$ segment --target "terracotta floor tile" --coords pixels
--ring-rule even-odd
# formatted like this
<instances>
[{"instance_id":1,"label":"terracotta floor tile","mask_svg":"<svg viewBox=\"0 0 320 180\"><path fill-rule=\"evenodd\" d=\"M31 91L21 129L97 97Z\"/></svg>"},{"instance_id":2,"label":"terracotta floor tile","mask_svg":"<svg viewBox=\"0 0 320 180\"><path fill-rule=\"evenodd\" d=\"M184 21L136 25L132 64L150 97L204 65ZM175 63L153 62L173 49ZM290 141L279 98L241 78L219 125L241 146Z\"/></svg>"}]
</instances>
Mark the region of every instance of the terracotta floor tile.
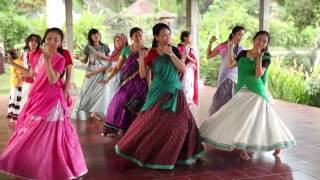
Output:
<instances>
[{"instance_id":1,"label":"terracotta floor tile","mask_svg":"<svg viewBox=\"0 0 320 180\"><path fill-rule=\"evenodd\" d=\"M132 180L136 179L141 180L145 179L184 180L216 180L231 179L272 180L294 180L314 180L320 177L320 108L318 108L275 100L274 107L277 112L296 138L298 147L280 151L280 162L273 157L272 152L258 153L254 153L251 161L244 161L239 159L239 152L226 152L215 149L205 144L206 156L206 161L201 164L186 166L177 165L174 170L152 170L140 167L130 161L123 158L115 154L114 149L114 145L118 142L116 140L101 136L103 121L86 121L76 120L72 121L77 130L89 170L82 180ZM201 108L192 106L192 111L195 117L198 126L207 118L207 113L215 90L207 87L201 90L200 95ZM14 125L8 123L5 118L0 117L0 151L2 151L10 136L14 129ZM0 96L0 114L6 112L7 100L7 96ZM9 180L13 180L13 178L0 174L0 179Z\"/></svg>"}]
</instances>

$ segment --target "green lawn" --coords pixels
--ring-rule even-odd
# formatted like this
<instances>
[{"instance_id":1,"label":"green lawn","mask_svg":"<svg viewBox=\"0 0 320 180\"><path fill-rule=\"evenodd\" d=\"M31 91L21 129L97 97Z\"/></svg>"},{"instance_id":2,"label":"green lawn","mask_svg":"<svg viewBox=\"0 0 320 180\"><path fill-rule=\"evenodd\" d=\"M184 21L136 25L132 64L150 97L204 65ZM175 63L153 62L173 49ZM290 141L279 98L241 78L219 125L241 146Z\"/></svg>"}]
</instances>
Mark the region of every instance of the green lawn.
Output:
<instances>
[{"instance_id":1,"label":"green lawn","mask_svg":"<svg viewBox=\"0 0 320 180\"><path fill-rule=\"evenodd\" d=\"M4 174L0 173L0 179L7 180L14 180L15 178Z\"/></svg>"},{"instance_id":2,"label":"green lawn","mask_svg":"<svg viewBox=\"0 0 320 180\"><path fill-rule=\"evenodd\" d=\"M6 73L1 75L0 76L0 95L8 95L10 91L10 73L8 69L6 69ZM74 69L74 75L73 75L75 83L77 87L78 88L82 86L83 80L85 74L85 70L78 69Z\"/></svg>"},{"instance_id":3,"label":"green lawn","mask_svg":"<svg viewBox=\"0 0 320 180\"><path fill-rule=\"evenodd\" d=\"M73 74L73 79L75 83L77 88L80 88L82 86L85 74L85 70L81 69L74 69Z\"/></svg>"},{"instance_id":4,"label":"green lawn","mask_svg":"<svg viewBox=\"0 0 320 180\"><path fill-rule=\"evenodd\" d=\"M10 90L10 74L9 69L6 69L6 73L1 75L0 76L0 95L2 95L9 94Z\"/></svg>"}]
</instances>

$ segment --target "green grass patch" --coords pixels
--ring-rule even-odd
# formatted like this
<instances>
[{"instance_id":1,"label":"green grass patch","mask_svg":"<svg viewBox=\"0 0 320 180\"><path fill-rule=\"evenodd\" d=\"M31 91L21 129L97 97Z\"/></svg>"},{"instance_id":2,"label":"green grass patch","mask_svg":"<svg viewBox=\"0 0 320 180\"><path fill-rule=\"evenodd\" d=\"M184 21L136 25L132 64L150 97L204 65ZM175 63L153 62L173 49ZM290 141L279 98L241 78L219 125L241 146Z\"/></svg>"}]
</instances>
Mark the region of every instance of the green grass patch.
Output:
<instances>
[{"instance_id":1,"label":"green grass patch","mask_svg":"<svg viewBox=\"0 0 320 180\"><path fill-rule=\"evenodd\" d=\"M73 80L75 83L77 88L80 88L82 86L85 74L86 71L83 69L78 69L74 68L73 73Z\"/></svg>"},{"instance_id":2,"label":"green grass patch","mask_svg":"<svg viewBox=\"0 0 320 180\"><path fill-rule=\"evenodd\" d=\"M5 74L0 75L0 95L8 95L10 91L10 74L9 69L6 69L6 70Z\"/></svg>"},{"instance_id":3,"label":"green grass patch","mask_svg":"<svg viewBox=\"0 0 320 180\"><path fill-rule=\"evenodd\" d=\"M5 74L0 75L0 95L9 95L10 89L10 74L9 69L6 69L6 70ZM82 86L84 77L85 75L85 70L81 69L74 69L73 74L74 81L78 89L79 88Z\"/></svg>"}]
</instances>

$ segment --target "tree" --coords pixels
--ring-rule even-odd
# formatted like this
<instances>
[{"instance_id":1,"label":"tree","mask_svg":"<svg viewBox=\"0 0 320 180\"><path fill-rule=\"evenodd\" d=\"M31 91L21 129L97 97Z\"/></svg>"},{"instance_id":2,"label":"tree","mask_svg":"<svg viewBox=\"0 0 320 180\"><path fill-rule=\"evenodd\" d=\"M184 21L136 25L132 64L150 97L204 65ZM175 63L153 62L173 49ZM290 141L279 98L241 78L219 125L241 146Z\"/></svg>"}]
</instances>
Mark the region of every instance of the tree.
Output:
<instances>
[{"instance_id":1,"label":"tree","mask_svg":"<svg viewBox=\"0 0 320 180\"><path fill-rule=\"evenodd\" d=\"M106 43L106 33L107 27L102 23L106 18L105 16L100 13L101 14L94 14L88 11L85 11L81 13L81 17L78 21L74 22L74 30L73 28L74 36L74 46L75 54L82 54L85 46L86 45L88 41L87 39L87 35L90 29L94 28L98 29L100 33L102 38L102 42Z\"/></svg>"},{"instance_id":2,"label":"tree","mask_svg":"<svg viewBox=\"0 0 320 180\"><path fill-rule=\"evenodd\" d=\"M317 28L317 34L316 53L316 57L314 61L314 69L319 63L320 65L320 26L319 28L320 22L320 1L318 0L312 0L296 1L286 0L284 4L285 4L287 10L296 25L301 29L309 25L313 26Z\"/></svg>"},{"instance_id":3,"label":"tree","mask_svg":"<svg viewBox=\"0 0 320 180\"><path fill-rule=\"evenodd\" d=\"M1 18L0 25L0 34L4 44L4 49L7 50L16 46L14 45L20 45L20 47L23 43L24 38L27 36L30 31L27 17L25 16L10 14L6 14L0 13L0 20Z\"/></svg>"},{"instance_id":4,"label":"tree","mask_svg":"<svg viewBox=\"0 0 320 180\"><path fill-rule=\"evenodd\" d=\"M3 41L5 50L16 47L20 47L24 45L24 40L29 33L32 32L29 21L30 19L28 16L37 12L42 11L46 0L14 0L10 1L4 0L0 0L0 20L1 18L0 25L0 39ZM34 24L37 28L38 23ZM33 19L30 23L32 24Z\"/></svg>"},{"instance_id":5,"label":"tree","mask_svg":"<svg viewBox=\"0 0 320 180\"><path fill-rule=\"evenodd\" d=\"M11 1L5 0L0 0L0 5L1 3L0 10L2 13L13 12L16 14L21 15L26 15L36 12L34 11L39 11L39 7L44 7L45 5L45 0L9 0Z\"/></svg>"}]
</instances>

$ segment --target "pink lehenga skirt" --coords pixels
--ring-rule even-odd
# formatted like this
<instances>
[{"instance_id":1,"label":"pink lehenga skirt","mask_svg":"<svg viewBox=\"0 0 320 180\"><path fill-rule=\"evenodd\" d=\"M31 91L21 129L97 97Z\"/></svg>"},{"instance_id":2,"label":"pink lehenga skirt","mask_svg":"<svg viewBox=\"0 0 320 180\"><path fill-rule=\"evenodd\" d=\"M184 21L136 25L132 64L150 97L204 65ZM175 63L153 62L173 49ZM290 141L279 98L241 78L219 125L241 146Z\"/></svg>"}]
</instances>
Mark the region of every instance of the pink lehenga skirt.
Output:
<instances>
[{"instance_id":1,"label":"pink lehenga skirt","mask_svg":"<svg viewBox=\"0 0 320 180\"><path fill-rule=\"evenodd\" d=\"M42 117L38 115L29 115L23 108L21 120L19 117L16 129L5 148L0 157L0 172L4 173L24 179L58 180L63 179L72 179L77 178L83 175L87 172L87 168L76 131L70 121L68 114L60 101L57 101L57 103L51 111L47 113L47 117ZM28 101L26 105L27 106L30 101Z\"/></svg>"}]
</instances>

